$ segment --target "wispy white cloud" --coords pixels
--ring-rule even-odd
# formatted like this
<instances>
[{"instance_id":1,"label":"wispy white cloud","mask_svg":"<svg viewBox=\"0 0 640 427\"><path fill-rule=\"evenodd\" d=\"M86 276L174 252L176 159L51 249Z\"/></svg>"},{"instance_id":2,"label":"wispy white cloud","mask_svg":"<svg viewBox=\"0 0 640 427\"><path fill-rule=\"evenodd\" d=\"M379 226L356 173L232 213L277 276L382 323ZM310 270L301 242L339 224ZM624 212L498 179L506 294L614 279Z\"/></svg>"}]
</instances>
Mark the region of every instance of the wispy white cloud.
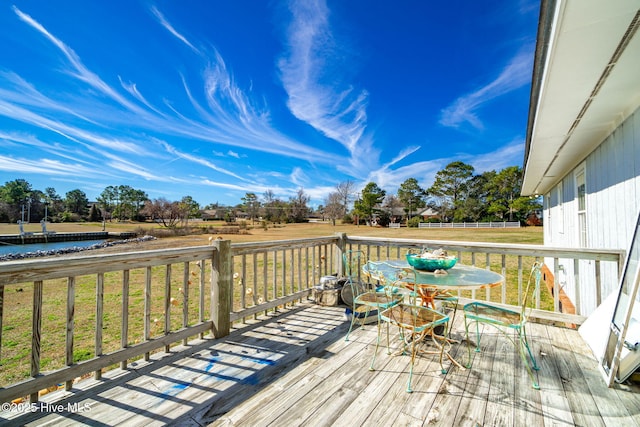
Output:
<instances>
[{"instance_id":1,"label":"wispy white cloud","mask_svg":"<svg viewBox=\"0 0 640 427\"><path fill-rule=\"evenodd\" d=\"M118 78L122 87L141 103L154 112L161 116L165 116L162 112L151 104L139 91L135 83L125 83L119 75Z\"/></svg>"},{"instance_id":2,"label":"wispy white cloud","mask_svg":"<svg viewBox=\"0 0 640 427\"><path fill-rule=\"evenodd\" d=\"M341 65L333 49L337 47L328 22L329 11L324 0L306 1L295 0L290 3L292 19L287 32L287 51L278 64L283 85L288 95L287 105L294 116L310 125L328 137L340 143L353 155L359 150L362 137L366 129L368 94L366 90L359 90L347 83L339 87L326 82L337 82L340 86Z\"/></svg>"},{"instance_id":3,"label":"wispy white cloud","mask_svg":"<svg viewBox=\"0 0 640 427\"><path fill-rule=\"evenodd\" d=\"M179 40L186 45L196 53L199 54L201 53L188 39L177 31L173 26L158 9L154 6L152 6L151 9L152 14L154 15L160 24Z\"/></svg>"},{"instance_id":4,"label":"wispy white cloud","mask_svg":"<svg viewBox=\"0 0 640 427\"><path fill-rule=\"evenodd\" d=\"M533 56L531 46L527 46L518 52L499 74L498 77L484 86L469 94L464 95L457 99L449 106L442 110L441 114L440 123L445 126L456 128L466 123L478 130L484 129L484 124L478 116L478 111L487 103L500 96L504 95L525 85L530 83Z\"/></svg>"},{"instance_id":5,"label":"wispy white cloud","mask_svg":"<svg viewBox=\"0 0 640 427\"><path fill-rule=\"evenodd\" d=\"M164 141L158 141L164 148L166 152L175 155L180 158L188 161L194 163L202 165L208 168L240 180L244 180L245 179L235 173L225 169L217 166L205 158L182 152L176 148L169 144Z\"/></svg>"},{"instance_id":6,"label":"wispy white cloud","mask_svg":"<svg viewBox=\"0 0 640 427\"><path fill-rule=\"evenodd\" d=\"M134 154L150 153L139 144L135 142L129 141L112 136L103 136L99 134L88 131L82 128L68 125L60 121L47 118L30 110L4 102L0 99L0 116L4 116L48 130L76 143L83 144L87 148L91 149L92 147L89 143L104 147L113 150Z\"/></svg>"},{"instance_id":7,"label":"wispy white cloud","mask_svg":"<svg viewBox=\"0 0 640 427\"><path fill-rule=\"evenodd\" d=\"M66 176L77 175L87 177L101 175L100 171L96 171L94 166L77 163L65 163L60 161L44 158L30 159L19 157L12 157L0 155L0 170L21 173L28 173L61 176Z\"/></svg>"},{"instance_id":8,"label":"wispy white cloud","mask_svg":"<svg viewBox=\"0 0 640 427\"><path fill-rule=\"evenodd\" d=\"M476 173L480 173L493 170L499 171L507 167L515 165L521 165L524 157L524 139L520 137L513 140L501 146L493 152L485 153L475 156L468 163L473 165Z\"/></svg>"},{"instance_id":9,"label":"wispy white cloud","mask_svg":"<svg viewBox=\"0 0 640 427\"><path fill-rule=\"evenodd\" d=\"M63 42L53 35L42 25L27 14L22 12L14 5L13 10L20 19L47 38L67 59L72 67L68 72L71 75L88 84L95 89L107 96L132 112L143 114L142 110L122 96L114 90L98 76L86 68L75 52Z\"/></svg>"},{"instance_id":10,"label":"wispy white cloud","mask_svg":"<svg viewBox=\"0 0 640 427\"><path fill-rule=\"evenodd\" d=\"M232 150L229 150L227 153L228 156L238 159L243 158L248 156L241 155L238 153Z\"/></svg>"},{"instance_id":11,"label":"wispy white cloud","mask_svg":"<svg viewBox=\"0 0 640 427\"><path fill-rule=\"evenodd\" d=\"M59 158L78 158L85 162L111 159L105 166L112 166L117 173L130 174L148 179L164 179L133 163L148 165L151 159L165 159L169 156L174 160L179 158L195 165L202 166L247 183L248 188L252 181L217 165L203 157L177 150L169 144L161 145L163 152L150 149L151 134L172 135L201 142L250 149L308 161L327 164L342 163L340 156L318 148L300 143L281 133L271 125L267 107L257 108L255 103L236 83L220 54L212 47L209 57L205 52L198 52L205 61L199 97L191 92L186 78L181 78L186 95L197 114L180 107L165 99L160 108L143 96L137 83L126 81L117 75L121 89L112 88L99 76L88 69L72 49L29 15L14 7L17 17L53 44L67 61L68 66L66 74L78 81L87 84L90 88L82 97L58 90L55 100L46 96L19 75L11 71L0 71L0 101L0 115L59 135L59 145L49 142L40 148ZM179 34L155 7L154 14L165 28L191 48L193 44ZM225 156L238 159L242 157L237 150L228 149ZM121 137L119 129L128 129L127 137ZM116 109L108 100L114 101L124 109ZM124 154L136 161L124 161ZM162 113L168 106L170 113ZM204 107L198 100L204 100ZM36 145L36 139L29 142Z\"/></svg>"},{"instance_id":12,"label":"wispy white cloud","mask_svg":"<svg viewBox=\"0 0 640 427\"><path fill-rule=\"evenodd\" d=\"M290 178L291 183L297 186L302 187L309 183L309 178L302 168L296 167L291 171Z\"/></svg>"}]
</instances>

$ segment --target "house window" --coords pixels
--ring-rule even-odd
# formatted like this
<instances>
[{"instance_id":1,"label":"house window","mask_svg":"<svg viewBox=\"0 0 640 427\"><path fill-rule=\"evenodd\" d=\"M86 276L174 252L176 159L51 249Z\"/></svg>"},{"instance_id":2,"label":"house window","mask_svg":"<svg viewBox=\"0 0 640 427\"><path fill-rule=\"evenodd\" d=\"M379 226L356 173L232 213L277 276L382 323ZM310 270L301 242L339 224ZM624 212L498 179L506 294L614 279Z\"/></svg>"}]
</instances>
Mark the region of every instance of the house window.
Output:
<instances>
[{"instance_id":1,"label":"house window","mask_svg":"<svg viewBox=\"0 0 640 427\"><path fill-rule=\"evenodd\" d=\"M564 201L563 192L563 183L562 181L558 183L556 188L557 210L558 214L556 216L557 232L563 235L564 231L564 210L563 199Z\"/></svg>"},{"instance_id":2,"label":"house window","mask_svg":"<svg viewBox=\"0 0 640 427\"><path fill-rule=\"evenodd\" d=\"M578 210L577 209L578 217L578 225L579 241L580 247L587 247L587 232L586 209L586 186L584 166L577 170L575 181L576 183L576 190Z\"/></svg>"}]
</instances>

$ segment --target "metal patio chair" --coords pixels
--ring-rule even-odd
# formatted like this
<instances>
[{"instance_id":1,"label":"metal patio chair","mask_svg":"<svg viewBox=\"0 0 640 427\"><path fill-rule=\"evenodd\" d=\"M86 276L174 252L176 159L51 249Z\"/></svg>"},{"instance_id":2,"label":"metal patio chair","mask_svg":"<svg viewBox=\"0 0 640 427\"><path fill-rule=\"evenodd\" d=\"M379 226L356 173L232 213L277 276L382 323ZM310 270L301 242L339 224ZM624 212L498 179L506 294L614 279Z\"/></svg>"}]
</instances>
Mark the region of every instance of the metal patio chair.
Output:
<instances>
[{"instance_id":1,"label":"metal patio chair","mask_svg":"<svg viewBox=\"0 0 640 427\"><path fill-rule=\"evenodd\" d=\"M450 318L445 314L426 306L416 304L415 299L411 297L410 302L402 302L382 311L380 315L381 320L389 325L393 325L399 327L402 348L401 349L402 354L409 352L411 358L407 388L408 393L413 392L412 381L415 359L418 353L439 354L439 361L442 374L447 372L443 364L444 353L451 359L450 355L445 350L449 343L446 336L437 333L435 329L442 329L446 331L446 326ZM397 281L393 286L387 286L387 290L401 287L408 283L412 283L411 275L416 274L409 271L404 271L399 273ZM431 338L431 341L438 347L436 351L422 350L427 338ZM387 349L390 354L390 342L387 328ZM374 354L374 362L379 346L379 339Z\"/></svg>"},{"instance_id":2,"label":"metal patio chair","mask_svg":"<svg viewBox=\"0 0 640 427\"><path fill-rule=\"evenodd\" d=\"M476 352L480 352L480 324L490 325L502 332L514 345L518 350L523 363L527 370L534 389L539 389L539 385L532 371L540 369L531 350L526 332L526 325L531 309L528 305L538 294L540 284L542 263L534 262L522 298L520 312L484 302L474 302L465 304L463 308L465 319L465 331L469 356L468 368L471 364L471 345L469 337L469 326L475 322L476 326Z\"/></svg>"},{"instance_id":3,"label":"metal patio chair","mask_svg":"<svg viewBox=\"0 0 640 427\"><path fill-rule=\"evenodd\" d=\"M344 286L350 288L352 296L352 316L350 326L344 341L348 341L354 325L359 319L362 327L371 316L375 316L378 331L376 347L378 346L381 334L381 321L380 314L382 310L386 309L402 302L404 298L404 293L398 292L398 288L392 289L385 282L377 286L373 284L366 283L359 279L360 267L366 263L364 255L361 251L348 251L344 253L345 275L347 282ZM370 370L373 370L375 359L375 355L371 363ZM369 263L369 265L375 265L375 263Z\"/></svg>"}]
</instances>

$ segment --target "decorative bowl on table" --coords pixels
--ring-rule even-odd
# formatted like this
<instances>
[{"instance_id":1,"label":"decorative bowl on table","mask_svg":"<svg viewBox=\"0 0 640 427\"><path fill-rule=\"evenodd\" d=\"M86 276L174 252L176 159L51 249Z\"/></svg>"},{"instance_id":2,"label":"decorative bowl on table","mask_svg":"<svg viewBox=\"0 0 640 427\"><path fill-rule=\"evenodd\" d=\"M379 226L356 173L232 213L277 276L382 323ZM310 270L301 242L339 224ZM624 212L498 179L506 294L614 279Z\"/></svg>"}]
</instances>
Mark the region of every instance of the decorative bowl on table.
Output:
<instances>
[{"instance_id":1,"label":"decorative bowl on table","mask_svg":"<svg viewBox=\"0 0 640 427\"><path fill-rule=\"evenodd\" d=\"M415 269L424 271L433 272L440 270L447 270L453 268L457 261L456 256L438 255L434 255L430 253L414 254L410 253L406 255L407 262Z\"/></svg>"}]
</instances>

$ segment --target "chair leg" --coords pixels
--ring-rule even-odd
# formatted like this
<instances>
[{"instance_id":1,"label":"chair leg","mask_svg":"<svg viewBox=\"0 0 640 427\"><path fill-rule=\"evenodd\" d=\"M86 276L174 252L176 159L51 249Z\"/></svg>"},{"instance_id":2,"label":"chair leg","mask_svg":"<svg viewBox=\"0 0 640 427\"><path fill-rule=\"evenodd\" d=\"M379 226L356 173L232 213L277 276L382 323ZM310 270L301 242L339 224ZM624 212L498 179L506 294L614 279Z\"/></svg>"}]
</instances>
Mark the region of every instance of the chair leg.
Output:
<instances>
[{"instance_id":1,"label":"chair leg","mask_svg":"<svg viewBox=\"0 0 640 427\"><path fill-rule=\"evenodd\" d=\"M386 338L387 354L389 355L391 354L390 339L390 326L388 322L384 322L386 323Z\"/></svg>"},{"instance_id":2,"label":"chair leg","mask_svg":"<svg viewBox=\"0 0 640 427\"><path fill-rule=\"evenodd\" d=\"M375 369L374 365L379 347L380 343L381 325L381 321L380 316L378 313L377 326L377 333L376 344L373 358L371 364L369 368L370 371L374 371Z\"/></svg>"},{"instance_id":3,"label":"chair leg","mask_svg":"<svg viewBox=\"0 0 640 427\"><path fill-rule=\"evenodd\" d=\"M535 371L540 369L532 352L530 347L525 328L525 326L523 326L521 332L523 341L526 347L528 354L530 358L532 367Z\"/></svg>"},{"instance_id":4,"label":"chair leg","mask_svg":"<svg viewBox=\"0 0 640 427\"><path fill-rule=\"evenodd\" d=\"M357 312L354 304L354 308L352 313L352 317L349 329L345 338L345 341L349 341L349 337L351 332L352 332L353 326L356 321L357 316L356 315ZM361 321L361 327L364 327L365 322L369 315L370 309L371 308L367 306L364 316Z\"/></svg>"},{"instance_id":5,"label":"chair leg","mask_svg":"<svg viewBox=\"0 0 640 427\"><path fill-rule=\"evenodd\" d=\"M411 357L409 375L406 393L411 393L414 391L413 390L411 386L413 373L413 369L415 360L416 352L416 339L413 339L411 345Z\"/></svg>"},{"instance_id":6,"label":"chair leg","mask_svg":"<svg viewBox=\"0 0 640 427\"><path fill-rule=\"evenodd\" d=\"M481 337L479 329L479 322L477 321L475 322L476 326L476 347L475 351L478 352L480 352L480 337Z\"/></svg>"},{"instance_id":7,"label":"chair leg","mask_svg":"<svg viewBox=\"0 0 640 427\"><path fill-rule=\"evenodd\" d=\"M537 390L541 389L540 388L532 370L532 368L529 363L527 352L530 356L531 352L528 346L524 340L520 339L519 344L519 351L522 362L527 370L529 376L532 383L532 387Z\"/></svg>"},{"instance_id":8,"label":"chair leg","mask_svg":"<svg viewBox=\"0 0 640 427\"><path fill-rule=\"evenodd\" d=\"M356 318L356 315L355 306L354 309L352 312L352 316L349 328L345 338L345 341L349 341L349 337L351 332L353 328L354 323Z\"/></svg>"},{"instance_id":9,"label":"chair leg","mask_svg":"<svg viewBox=\"0 0 640 427\"><path fill-rule=\"evenodd\" d=\"M470 369L472 364L471 359L472 361L471 354L471 343L469 335L469 325L466 315L465 318L465 338L467 346L468 354L468 359L466 367Z\"/></svg>"}]
</instances>

